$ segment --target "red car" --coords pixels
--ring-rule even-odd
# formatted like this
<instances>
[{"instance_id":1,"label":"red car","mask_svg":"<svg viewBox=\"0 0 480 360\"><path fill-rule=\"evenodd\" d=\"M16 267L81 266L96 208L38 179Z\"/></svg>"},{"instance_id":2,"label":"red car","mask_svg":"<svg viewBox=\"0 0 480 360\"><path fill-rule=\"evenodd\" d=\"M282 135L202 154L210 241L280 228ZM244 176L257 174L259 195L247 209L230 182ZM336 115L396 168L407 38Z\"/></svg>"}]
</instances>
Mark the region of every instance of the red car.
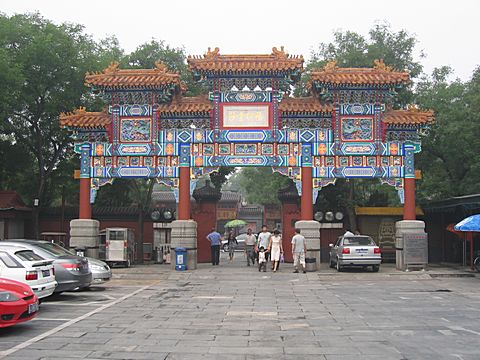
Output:
<instances>
[{"instance_id":1,"label":"red car","mask_svg":"<svg viewBox=\"0 0 480 360\"><path fill-rule=\"evenodd\" d=\"M26 284L16 281L3 278L0 278L0 328L11 326L23 322L33 319L37 315L39 308L39 304L37 296L33 292L31 288Z\"/></svg>"}]
</instances>

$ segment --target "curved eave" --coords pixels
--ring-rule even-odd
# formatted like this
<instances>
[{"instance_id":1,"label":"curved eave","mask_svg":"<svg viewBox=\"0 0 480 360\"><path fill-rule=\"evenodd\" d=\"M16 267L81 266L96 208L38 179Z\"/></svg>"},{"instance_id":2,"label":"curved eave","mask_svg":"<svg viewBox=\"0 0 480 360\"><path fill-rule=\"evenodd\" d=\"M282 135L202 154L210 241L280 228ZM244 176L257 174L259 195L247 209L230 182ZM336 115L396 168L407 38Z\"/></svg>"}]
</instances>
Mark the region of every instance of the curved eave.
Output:
<instances>
[{"instance_id":1,"label":"curved eave","mask_svg":"<svg viewBox=\"0 0 480 360\"><path fill-rule=\"evenodd\" d=\"M334 110L331 105L325 105L320 102L317 98L311 97L306 97L302 98L285 98L280 102L279 106L279 110L284 114L313 114L330 115Z\"/></svg>"},{"instance_id":2,"label":"curved eave","mask_svg":"<svg viewBox=\"0 0 480 360\"><path fill-rule=\"evenodd\" d=\"M410 77L408 72L402 72L375 68L341 68L327 69L319 71L313 71L310 73L311 77L310 84L314 84L317 87L340 87L355 86L360 87L364 86L373 87L383 86L396 87L410 83Z\"/></svg>"},{"instance_id":3,"label":"curved eave","mask_svg":"<svg viewBox=\"0 0 480 360\"><path fill-rule=\"evenodd\" d=\"M71 129L106 129L111 123L111 117L108 113L104 112L87 112L82 108L76 110L72 113L63 113L60 115L59 122L61 127Z\"/></svg>"},{"instance_id":4,"label":"curved eave","mask_svg":"<svg viewBox=\"0 0 480 360\"><path fill-rule=\"evenodd\" d=\"M431 124L435 122L434 112L430 110L431 111L409 110L391 110L384 114L383 122L388 126L394 127L395 126L422 126Z\"/></svg>"}]
</instances>

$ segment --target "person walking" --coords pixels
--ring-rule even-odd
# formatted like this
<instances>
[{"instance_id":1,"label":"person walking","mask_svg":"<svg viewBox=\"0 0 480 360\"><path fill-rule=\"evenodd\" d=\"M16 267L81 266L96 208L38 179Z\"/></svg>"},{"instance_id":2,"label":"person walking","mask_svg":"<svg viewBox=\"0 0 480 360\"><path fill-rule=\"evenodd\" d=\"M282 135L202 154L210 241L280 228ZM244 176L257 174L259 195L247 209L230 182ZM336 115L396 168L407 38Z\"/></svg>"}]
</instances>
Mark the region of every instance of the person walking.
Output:
<instances>
[{"instance_id":1,"label":"person walking","mask_svg":"<svg viewBox=\"0 0 480 360\"><path fill-rule=\"evenodd\" d=\"M221 236L215 229L216 228L212 228L210 233L207 235L206 239L210 242L211 248L211 257L212 265L219 265L220 251L221 241L222 237Z\"/></svg>"},{"instance_id":2,"label":"person walking","mask_svg":"<svg viewBox=\"0 0 480 360\"><path fill-rule=\"evenodd\" d=\"M245 252L247 259L247 266L250 266L250 260L254 266L255 262L255 248L257 241L255 236L252 232L252 231L251 227L247 230L247 234L245 240Z\"/></svg>"},{"instance_id":3,"label":"person walking","mask_svg":"<svg viewBox=\"0 0 480 360\"><path fill-rule=\"evenodd\" d=\"M228 236L227 241L229 252L229 260L232 261L234 257L234 254L235 248L238 243L238 242L235 237L232 230L230 230Z\"/></svg>"},{"instance_id":4,"label":"person walking","mask_svg":"<svg viewBox=\"0 0 480 360\"><path fill-rule=\"evenodd\" d=\"M295 269L294 273L298 273L299 264L302 265L303 273L306 273L305 266L305 255L307 250L305 238L304 236L300 234L300 229L295 229L295 234L292 238L291 245L292 243L292 253L294 261L294 265Z\"/></svg>"},{"instance_id":5,"label":"person walking","mask_svg":"<svg viewBox=\"0 0 480 360\"><path fill-rule=\"evenodd\" d=\"M263 246L262 245L259 249L258 256L258 268L260 273L263 269L263 272L266 272L266 265L265 250Z\"/></svg>"},{"instance_id":6,"label":"person walking","mask_svg":"<svg viewBox=\"0 0 480 360\"><path fill-rule=\"evenodd\" d=\"M268 261L269 255L268 248L270 240L271 233L267 231L267 227L268 226L264 225L262 227L262 231L260 232L258 236L258 240L256 250L257 254L258 253L261 246L265 249L265 255L266 261Z\"/></svg>"},{"instance_id":7,"label":"person walking","mask_svg":"<svg viewBox=\"0 0 480 360\"><path fill-rule=\"evenodd\" d=\"M273 273L277 271L280 260L281 254L283 254L282 239L279 229L275 229L273 234L270 238L269 245L271 261L272 261L272 267Z\"/></svg>"}]
</instances>

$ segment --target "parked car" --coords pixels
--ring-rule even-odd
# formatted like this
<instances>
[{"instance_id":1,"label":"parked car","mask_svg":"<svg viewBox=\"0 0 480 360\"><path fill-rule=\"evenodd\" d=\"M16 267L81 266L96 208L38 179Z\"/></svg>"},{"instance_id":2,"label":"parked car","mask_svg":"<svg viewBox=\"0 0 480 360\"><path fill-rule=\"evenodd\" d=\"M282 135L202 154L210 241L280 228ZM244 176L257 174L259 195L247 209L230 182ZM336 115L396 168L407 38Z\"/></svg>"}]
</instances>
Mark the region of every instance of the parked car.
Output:
<instances>
[{"instance_id":1,"label":"parked car","mask_svg":"<svg viewBox=\"0 0 480 360\"><path fill-rule=\"evenodd\" d=\"M37 297L41 299L52 295L57 285L55 278L54 264L52 260L46 260L42 257L32 251L21 246L17 246L0 244L0 277L18 281L29 285Z\"/></svg>"},{"instance_id":2,"label":"parked car","mask_svg":"<svg viewBox=\"0 0 480 360\"><path fill-rule=\"evenodd\" d=\"M39 308L39 304L37 296L33 292L31 288L27 284L13 280L2 278L0 278L0 328L12 326L22 322L28 321L32 319L37 315Z\"/></svg>"},{"instance_id":3,"label":"parked car","mask_svg":"<svg viewBox=\"0 0 480 360\"><path fill-rule=\"evenodd\" d=\"M103 283L108 281L112 278L112 273L111 269L108 264L100 260L93 258L87 257L89 266L92 273L92 283L97 284Z\"/></svg>"},{"instance_id":4,"label":"parked car","mask_svg":"<svg viewBox=\"0 0 480 360\"><path fill-rule=\"evenodd\" d=\"M92 279L91 283L98 284L103 283L110 280L112 276L112 272L111 269L107 263L97 259L88 257L81 257L79 258L84 258L88 260L88 265L92 275ZM11 241L28 242L28 243L36 245L43 248L44 251L47 251L56 255L71 256L76 254L68 250L57 244L48 241L28 240L8 240ZM79 288L85 288L91 285L82 286Z\"/></svg>"},{"instance_id":5,"label":"parked car","mask_svg":"<svg viewBox=\"0 0 480 360\"><path fill-rule=\"evenodd\" d=\"M365 268L371 265L373 272L378 272L381 264L381 251L372 238L368 236L357 235L353 236L340 236L335 244L330 244L330 267L335 268L339 271L348 266L359 266Z\"/></svg>"},{"instance_id":6,"label":"parked car","mask_svg":"<svg viewBox=\"0 0 480 360\"><path fill-rule=\"evenodd\" d=\"M11 245L22 246L23 248L31 250L42 257L49 260L53 260L53 264L55 269L55 276L58 284L54 292L59 293L66 291L70 291L89 287L92 281L92 273L90 269L86 258L77 256L72 254L67 250L60 246L47 241L18 239L0 242L3 245L9 244Z\"/></svg>"}]
</instances>

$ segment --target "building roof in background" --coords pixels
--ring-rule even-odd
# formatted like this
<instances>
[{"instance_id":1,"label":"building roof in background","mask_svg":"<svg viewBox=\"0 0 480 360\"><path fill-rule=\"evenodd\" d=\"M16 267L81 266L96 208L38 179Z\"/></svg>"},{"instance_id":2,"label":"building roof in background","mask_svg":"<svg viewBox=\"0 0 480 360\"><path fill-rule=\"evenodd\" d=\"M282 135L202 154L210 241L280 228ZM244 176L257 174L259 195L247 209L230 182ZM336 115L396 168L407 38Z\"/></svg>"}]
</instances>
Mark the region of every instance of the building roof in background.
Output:
<instances>
[{"instance_id":1,"label":"building roof in background","mask_svg":"<svg viewBox=\"0 0 480 360\"><path fill-rule=\"evenodd\" d=\"M265 72L286 72L303 71L303 56L293 56L286 53L282 46L279 51L275 46L270 54L226 55L221 55L218 47L213 50L208 49L207 53L202 56L188 56L187 61L191 71L203 73L238 73Z\"/></svg>"},{"instance_id":2,"label":"building roof in background","mask_svg":"<svg viewBox=\"0 0 480 360\"><path fill-rule=\"evenodd\" d=\"M12 210L29 211L32 209L26 206L26 205L21 198L19 194L15 191L0 191L0 211Z\"/></svg>"},{"instance_id":3,"label":"building roof in background","mask_svg":"<svg viewBox=\"0 0 480 360\"><path fill-rule=\"evenodd\" d=\"M240 218L243 216L259 216L263 215L263 207L259 205L246 205L248 206L243 206L239 208L239 212L238 217Z\"/></svg>"},{"instance_id":4,"label":"building roof in background","mask_svg":"<svg viewBox=\"0 0 480 360\"><path fill-rule=\"evenodd\" d=\"M423 206L424 210L428 213L433 212L455 212L457 207L461 207L465 209L468 213L478 211L480 212L480 194L472 194L470 195L458 196L440 200L431 201L427 203Z\"/></svg>"},{"instance_id":5,"label":"building roof in background","mask_svg":"<svg viewBox=\"0 0 480 360\"><path fill-rule=\"evenodd\" d=\"M220 201L221 202L240 202L242 197L240 193L231 191L222 191L222 195Z\"/></svg>"},{"instance_id":6,"label":"building roof in background","mask_svg":"<svg viewBox=\"0 0 480 360\"><path fill-rule=\"evenodd\" d=\"M175 202L175 197L173 191L169 190L159 190L152 193L152 200L160 202ZM241 201L241 194L237 192L229 191L222 191L221 196L220 202L233 202L237 203ZM191 197L191 201L195 201L193 197Z\"/></svg>"}]
</instances>

